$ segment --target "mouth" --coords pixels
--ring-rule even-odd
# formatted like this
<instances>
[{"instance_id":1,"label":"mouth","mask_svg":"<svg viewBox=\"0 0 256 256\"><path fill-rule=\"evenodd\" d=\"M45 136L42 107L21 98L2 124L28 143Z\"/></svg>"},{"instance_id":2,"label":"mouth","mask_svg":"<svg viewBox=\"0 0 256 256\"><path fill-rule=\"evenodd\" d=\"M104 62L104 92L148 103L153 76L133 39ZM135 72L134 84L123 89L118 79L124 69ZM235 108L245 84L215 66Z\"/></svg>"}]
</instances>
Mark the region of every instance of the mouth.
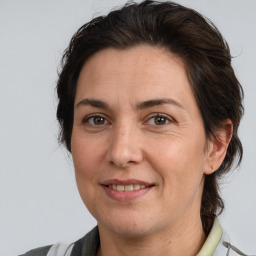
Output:
<instances>
[{"instance_id":1,"label":"mouth","mask_svg":"<svg viewBox=\"0 0 256 256\"><path fill-rule=\"evenodd\" d=\"M113 190L118 191L133 191L148 188L146 187L151 187L155 185L148 185L148 186L141 184L131 184L127 185L113 184L109 184L111 185L107 185L105 186Z\"/></svg>"},{"instance_id":2,"label":"mouth","mask_svg":"<svg viewBox=\"0 0 256 256\"><path fill-rule=\"evenodd\" d=\"M111 179L113 180L108 180L104 182L101 184L104 190L108 196L112 199L119 201L130 201L140 197L148 193L152 188L156 186L155 184L149 183L142 181L132 179L128 180L123 180Z\"/></svg>"}]
</instances>

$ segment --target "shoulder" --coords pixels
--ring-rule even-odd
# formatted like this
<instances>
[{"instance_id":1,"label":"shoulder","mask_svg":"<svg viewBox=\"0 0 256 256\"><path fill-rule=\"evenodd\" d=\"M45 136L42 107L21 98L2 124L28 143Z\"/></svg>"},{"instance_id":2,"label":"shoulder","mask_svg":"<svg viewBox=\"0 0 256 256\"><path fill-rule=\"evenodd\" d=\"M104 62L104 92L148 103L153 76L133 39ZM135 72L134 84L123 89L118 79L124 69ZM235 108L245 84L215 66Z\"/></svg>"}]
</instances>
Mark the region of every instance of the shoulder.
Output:
<instances>
[{"instance_id":1,"label":"shoulder","mask_svg":"<svg viewBox=\"0 0 256 256\"><path fill-rule=\"evenodd\" d=\"M22 255L18 255L21 256L46 256L49 251L51 247L51 245L43 247L42 247L28 251L28 252Z\"/></svg>"},{"instance_id":2,"label":"shoulder","mask_svg":"<svg viewBox=\"0 0 256 256\"><path fill-rule=\"evenodd\" d=\"M227 255L232 256L251 256L249 255L244 253L236 247L231 244L227 242L223 242L223 244L227 249Z\"/></svg>"},{"instance_id":3,"label":"shoulder","mask_svg":"<svg viewBox=\"0 0 256 256\"><path fill-rule=\"evenodd\" d=\"M82 238L77 241L74 243L66 244L62 243L58 243L56 244L38 248L30 251L24 254L18 256L60 256L58 255L64 256L75 255L92 256L96 255L100 243L99 238L98 228L96 227L93 229Z\"/></svg>"},{"instance_id":4,"label":"shoulder","mask_svg":"<svg viewBox=\"0 0 256 256\"><path fill-rule=\"evenodd\" d=\"M219 222L217 218L215 218L212 228L204 244L201 249L197 255L198 256L212 255L213 256L225 256L223 255L230 256L235 256L239 255L248 256L236 247L231 244L230 239L226 232L224 231Z\"/></svg>"},{"instance_id":5,"label":"shoulder","mask_svg":"<svg viewBox=\"0 0 256 256\"><path fill-rule=\"evenodd\" d=\"M71 256L72 255L78 255L89 256L93 256L97 255L97 252L100 245L100 242L98 228L97 226L94 228L82 238L75 242L74 245Z\"/></svg>"},{"instance_id":6,"label":"shoulder","mask_svg":"<svg viewBox=\"0 0 256 256\"><path fill-rule=\"evenodd\" d=\"M231 245L231 240L227 234L227 233L223 231L221 238L215 251L214 252L213 256L220 256L224 255L231 256L249 256L250 254L249 255L243 252L235 246L232 243ZM253 255L255 255L254 253Z\"/></svg>"},{"instance_id":7,"label":"shoulder","mask_svg":"<svg viewBox=\"0 0 256 256\"><path fill-rule=\"evenodd\" d=\"M74 245L74 243L68 243L70 244L62 243L57 243L50 246L43 247L32 250L23 255L19 255L22 256L70 256Z\"/></svg>"}]
</instances>

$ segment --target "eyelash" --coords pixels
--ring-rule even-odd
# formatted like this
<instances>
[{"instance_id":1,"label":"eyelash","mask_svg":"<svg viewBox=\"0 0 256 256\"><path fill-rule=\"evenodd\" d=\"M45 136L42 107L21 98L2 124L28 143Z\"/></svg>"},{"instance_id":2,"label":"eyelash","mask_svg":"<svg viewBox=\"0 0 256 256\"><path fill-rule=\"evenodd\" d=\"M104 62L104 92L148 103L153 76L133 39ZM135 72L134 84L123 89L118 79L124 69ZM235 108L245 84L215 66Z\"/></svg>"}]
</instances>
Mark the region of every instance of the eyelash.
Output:
<instances>
[{"instance_id":1,"label":"eyelash","mask_svg":"<svg viewBox=\"0 0 256 256\"><path fill-rule=\"evenodd\" d=\"M106 122L108 122L106 118L100 114L94 114L86 117L82 120L82 124L87 124L92 127L99 127L105 125ZM95 124L91 124L89 123L91 119L93 121L97 118L99 118L103 119L104 123L104 124L100 125L98 124L99 125Z\"/></svg>"},{"instance_id":2,"label":"eyelash","mask_svg":"<svg viewBox=\"0 0 256 256\"><path fill-rule=\"evenodd\" d=\"M167 115L160 113L153 113L147 118L145 123L147 123L151 126L162 126L166 125L170 123L174 123L175 121L174 119ZM106 117L105 117L100 114L94 114L86 117L82 120L82 124L87 124L92 127L101 127L105 125L109 122ZM97 118L103 119L104 124L91 124L90 121L91 119L93 123L96 119ZM165 122L162 124L156 124L155 122L157 118L163 118L161 119ZM155 124L150 124L149 122L152 118L154 123Z\"/></svg>"},{"instance_id":3,"label":"eyelash","mask_svg":"<svg viewBox=\"0 0 256 256\"><path fill-rule=\"evenodd\" d=\"M150 124L150 125L157 126L162 126L166 125L170 123L173 123L174 121L170 116L160 113L153 113L155 114L151 114L147 120L147 122L150 122L148 121L152 119L154 120L154 124ZM155 122L157 118L163 118L164 120L164 124L156 124Z\"/></svg>"}]
</instances>

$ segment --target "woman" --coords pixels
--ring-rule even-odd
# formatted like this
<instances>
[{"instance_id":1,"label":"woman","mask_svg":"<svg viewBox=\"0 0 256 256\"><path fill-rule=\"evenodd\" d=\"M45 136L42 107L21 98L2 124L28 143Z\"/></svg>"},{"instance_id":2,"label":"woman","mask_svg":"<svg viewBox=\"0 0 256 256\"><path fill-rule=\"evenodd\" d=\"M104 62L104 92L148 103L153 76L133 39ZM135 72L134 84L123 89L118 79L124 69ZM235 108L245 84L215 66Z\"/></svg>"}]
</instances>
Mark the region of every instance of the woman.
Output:
<instances>
[{"instance_id":1,"label":"woman","mask_svg":"<svg viewBox=\"0 0 256 256\"><path fill-rule=\"evenodd\" d=\"M144 1L139 4L131 3L120 9L112 12L105 17L98 17L81 27L73 37L63 57L63 65L57 85L59 101L57 115L61 128L60 139L71 153L73 158L78 189L85 205L98 222L97 227L77 242L66 246L58 244L34 250L24 255L59 255L86 256L90 255L105 256L136 254L141 255L245 255L233 246L226 237L216 217L223 210L224 206L218 187L218 179L230 170L236 156L239 164L242 157L242 146L237 134L238 128L243 111L242 100L243 92L231 66L231 58L228 46L215 26L195 11L171 2L162 3L151 1Z\"/></svg>"}]
</instances>

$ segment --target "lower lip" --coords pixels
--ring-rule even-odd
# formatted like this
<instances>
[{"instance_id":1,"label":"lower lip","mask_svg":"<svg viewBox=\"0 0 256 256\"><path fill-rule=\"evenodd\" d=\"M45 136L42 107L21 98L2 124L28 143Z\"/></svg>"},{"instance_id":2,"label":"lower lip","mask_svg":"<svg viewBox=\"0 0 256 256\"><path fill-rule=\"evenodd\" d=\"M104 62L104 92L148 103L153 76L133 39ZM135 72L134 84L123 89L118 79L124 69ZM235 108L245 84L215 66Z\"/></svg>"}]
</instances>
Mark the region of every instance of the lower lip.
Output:
<instances>
[{"instance_id":1,"label":"lower lip","mask_svg":"<svg viewBox=\"0 0 256 256\"><path fill-rule=\"evenodd\" d=\"M121 201L130 201L140 197L144 195L150 191L153 187L153 186L131 191L119 191L111 189L110 188L106 186L102 186L104 190L109 197L114 200Z\"/></svg>"}]
</instances>

